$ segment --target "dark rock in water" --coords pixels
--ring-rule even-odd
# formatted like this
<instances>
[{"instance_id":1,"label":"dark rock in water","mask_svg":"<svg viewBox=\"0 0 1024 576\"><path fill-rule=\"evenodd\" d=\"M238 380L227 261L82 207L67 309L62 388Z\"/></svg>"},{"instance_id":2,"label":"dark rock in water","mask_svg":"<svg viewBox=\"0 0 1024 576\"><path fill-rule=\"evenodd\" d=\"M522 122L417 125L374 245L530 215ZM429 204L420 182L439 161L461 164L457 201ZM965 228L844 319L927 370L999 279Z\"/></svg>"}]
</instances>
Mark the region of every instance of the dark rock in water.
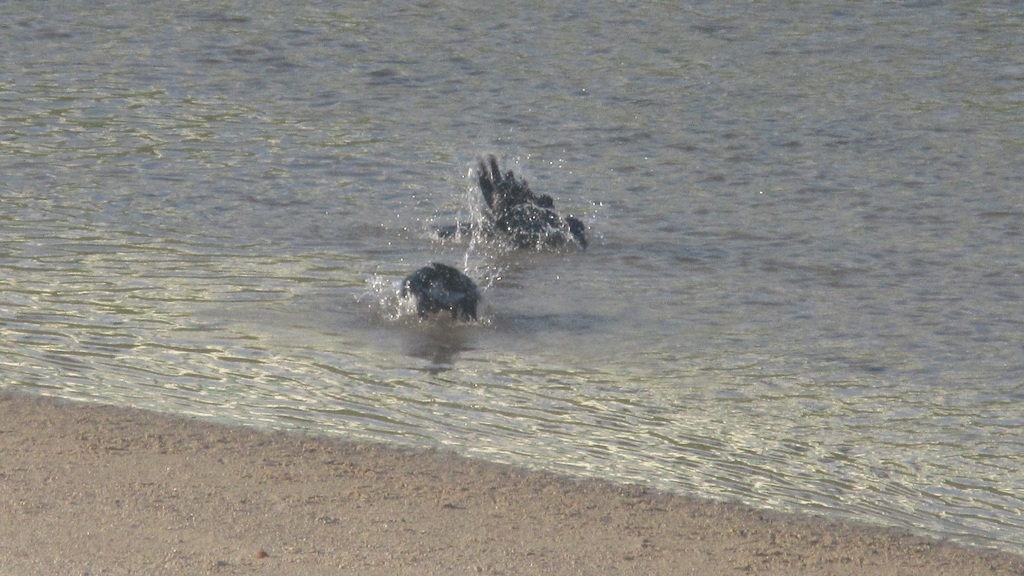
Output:
<instances>
[{"instance_id":1,"label":"dark rock in water","mask_svg":"<svg viewBox=\"0 0 1024 576\"><path fill-rule=\"evenodd\" d=\"M451 312L452 319L477 320L477 307L480 296L474 281L455 268L439 263L433 263L418 270L404 279L400 293L403 298L411 296L416 299L418 315L422 318L428 315L446 310Z\"/></svg>"},{"instance_id":2,"label":"dark rock in water","mask_svg":"<svg viewBox=\"0 0 1024 576\"><path fill-rule=\"evenodd\" d=\"M559 247L573 241L584 249L587 245L585 224L577 218L570 216L563 218L554 209L554 201L549 195L535 195L524 179L517 179L512 171L501 173L496 157L490 156L487 161L481 161L479 165L478 181L483 195L490 212L489 216L495 230L511 239L516 246L524 248L540 246Z\"/></svg>"},{"instance_id":3,"label":"dark rock in water","mask_svg":"<svg viewBox=\"0 0 1024 576\"><path fill-rule=\"evenodd\" d=\"M496 157L490 156L487 161L480 161L478 172L479 185L487 206L484 221L479 225L459 223L438 228L438 236L442 238L455 238L479 233L485 236L502 236L520 248L543 247L561 247L574 242L582 248L587 248L586 228L582 221L572 216L562 217L554 210L554 202L551 196L534 194L524 179L517 179L511 170L502 175Z\"/></svg>"}]
</instances>

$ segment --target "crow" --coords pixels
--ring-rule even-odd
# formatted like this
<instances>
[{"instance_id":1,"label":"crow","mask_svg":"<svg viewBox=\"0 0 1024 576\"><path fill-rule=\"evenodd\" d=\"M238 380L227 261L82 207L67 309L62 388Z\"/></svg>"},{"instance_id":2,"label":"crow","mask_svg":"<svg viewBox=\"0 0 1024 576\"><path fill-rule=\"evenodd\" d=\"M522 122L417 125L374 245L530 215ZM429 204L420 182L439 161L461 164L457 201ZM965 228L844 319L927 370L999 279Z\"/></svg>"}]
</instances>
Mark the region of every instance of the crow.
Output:
<instances>
[{"instance_id":1,"label":"crow","mask_svg":"<svg viewBox=\"0 0 1024 576\"><path fill-rule=\"evenodd\" d=\"M443 311L450 311L453 320L477 320L477 307L480 297L478 289L472 279L453 267L435 262L412 273L403 280L400 295L404 298L411 296L416 299L417 313L420 318Z\"/></svg>"},{"instance_id":2,"label":"crow","mask_svg":"<svg viewBox=\"0 0 1024 576\"><path fill-rule=\"evenodd\" d=\"M502 174L496 156L490 155L487 160L480 160L478 170L478 182L487 207L481 231L488 235L499 235L509 240L518 248L531 248L544 247L559 248L574 242L581 248L587 248L586 228L582 221L572 216L561 217L554 209L554 202L551 196L534 194L524 179L516 177L511 170ZM443 227L438 230L439 237L446 238L475 232L477 227L462 223Z\"/></svg>"}]
</instances>

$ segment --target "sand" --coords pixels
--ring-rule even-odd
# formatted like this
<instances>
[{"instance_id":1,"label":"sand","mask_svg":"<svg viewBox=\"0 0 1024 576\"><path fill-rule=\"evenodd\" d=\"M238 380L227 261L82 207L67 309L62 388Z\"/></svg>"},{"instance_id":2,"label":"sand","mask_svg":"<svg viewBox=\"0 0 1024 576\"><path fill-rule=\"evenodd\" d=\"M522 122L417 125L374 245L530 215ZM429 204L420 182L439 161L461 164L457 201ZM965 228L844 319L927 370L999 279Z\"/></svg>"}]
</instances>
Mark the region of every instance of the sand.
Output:
<instances>
[{"instance_id":1,"label":"sand","mask_svg":"<svg viewBox=\"0 0 1024 576\"><path fill-rule=\"evenodd\" d=\"M0 574L357 574L362 575L427 574L896 574L907 575L1024 574L1024 557L954 545L890 530L808 516L788 515L595 481L581 481L467 459L448 454L222 426L142 411L54 400L7 392L0 397Z\"/></svg>"}]
</instances>

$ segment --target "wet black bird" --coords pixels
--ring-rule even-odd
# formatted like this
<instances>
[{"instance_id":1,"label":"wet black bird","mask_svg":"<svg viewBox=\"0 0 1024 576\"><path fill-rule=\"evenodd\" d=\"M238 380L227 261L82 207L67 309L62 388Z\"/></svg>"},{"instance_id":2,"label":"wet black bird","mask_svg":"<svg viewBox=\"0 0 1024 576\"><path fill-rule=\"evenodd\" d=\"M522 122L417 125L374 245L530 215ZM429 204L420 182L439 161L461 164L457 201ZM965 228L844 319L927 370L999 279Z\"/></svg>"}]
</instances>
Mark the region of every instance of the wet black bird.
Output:
<instances>
[{"instance_id":1,"label":"wet black bird","mask_svg":"<svg viewBox=\"0 0 1024 576\"><path fill-rule=\"evenodd\" d=\"M587 246L585 227L582 221L572 216L562 217L555 211L552 197L547 195L536 195L522 178L517 179L511 169L502 175L496 157L492 155L485 161L481 160L479 164L478 179L495 230L508 236L516 246L524 248L538 246L559 247L573 241L583 248Z\"/></svg>"},{"instance_id":2,"label":"wet black bird","mask_svg":"<svg viewBox=\"0 0 1024 576\"><path fill-rule=\"evenodd\" d=\"M554 202L551 196L534 194L524 179L516 177L512 171L502 173L494 155L480 161L478 171L478 182L487 206L483 233L503 235L519 248L542 247L561 247L574 242L582 248L587 248L586 229L582 221L572 216L561 217L554 209ZM449 237L474 232L473 226L461 223L441 228L438 232L441 237Z\"/></svg>"},{"instance_id":3,"label":"wet black bird","mask_svg":"<svg viewBox=\"0 0 1024 576\"><path fill-rule=\"evenodd\" d=\"M443 311L451 311L452 319L477 320L477 307L480 297L478 289L472 279L453 267L435 262L416 271L404 279L400 293L403 298L411 296L415 298L419 317L423 318L431 314Z\"/></svg>"}]
</instances>

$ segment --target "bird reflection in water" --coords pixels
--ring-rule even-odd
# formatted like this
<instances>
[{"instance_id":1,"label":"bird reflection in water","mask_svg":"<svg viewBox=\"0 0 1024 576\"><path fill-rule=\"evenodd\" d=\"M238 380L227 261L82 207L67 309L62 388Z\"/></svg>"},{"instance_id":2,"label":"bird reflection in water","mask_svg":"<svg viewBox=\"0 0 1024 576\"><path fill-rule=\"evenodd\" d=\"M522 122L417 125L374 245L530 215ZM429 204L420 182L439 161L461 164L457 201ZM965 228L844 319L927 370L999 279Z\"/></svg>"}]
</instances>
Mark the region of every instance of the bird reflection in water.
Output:
<instances>
[{"instance_id":1,"label":"bird reflection in water","mask_svg":"<svg viewBox=\"0 0 1024 576\"><path fill-rule=\"evenodd\" d=\"M451 368L459 354L474 347L470 346L469 335L471 328L457 323L440 319L436 322L426 325L420 325L408 331L405 340L405 353L410 356L427 360L432 363L426 370L433 373L445 372Z\"/></svg>"}]
</instances>

